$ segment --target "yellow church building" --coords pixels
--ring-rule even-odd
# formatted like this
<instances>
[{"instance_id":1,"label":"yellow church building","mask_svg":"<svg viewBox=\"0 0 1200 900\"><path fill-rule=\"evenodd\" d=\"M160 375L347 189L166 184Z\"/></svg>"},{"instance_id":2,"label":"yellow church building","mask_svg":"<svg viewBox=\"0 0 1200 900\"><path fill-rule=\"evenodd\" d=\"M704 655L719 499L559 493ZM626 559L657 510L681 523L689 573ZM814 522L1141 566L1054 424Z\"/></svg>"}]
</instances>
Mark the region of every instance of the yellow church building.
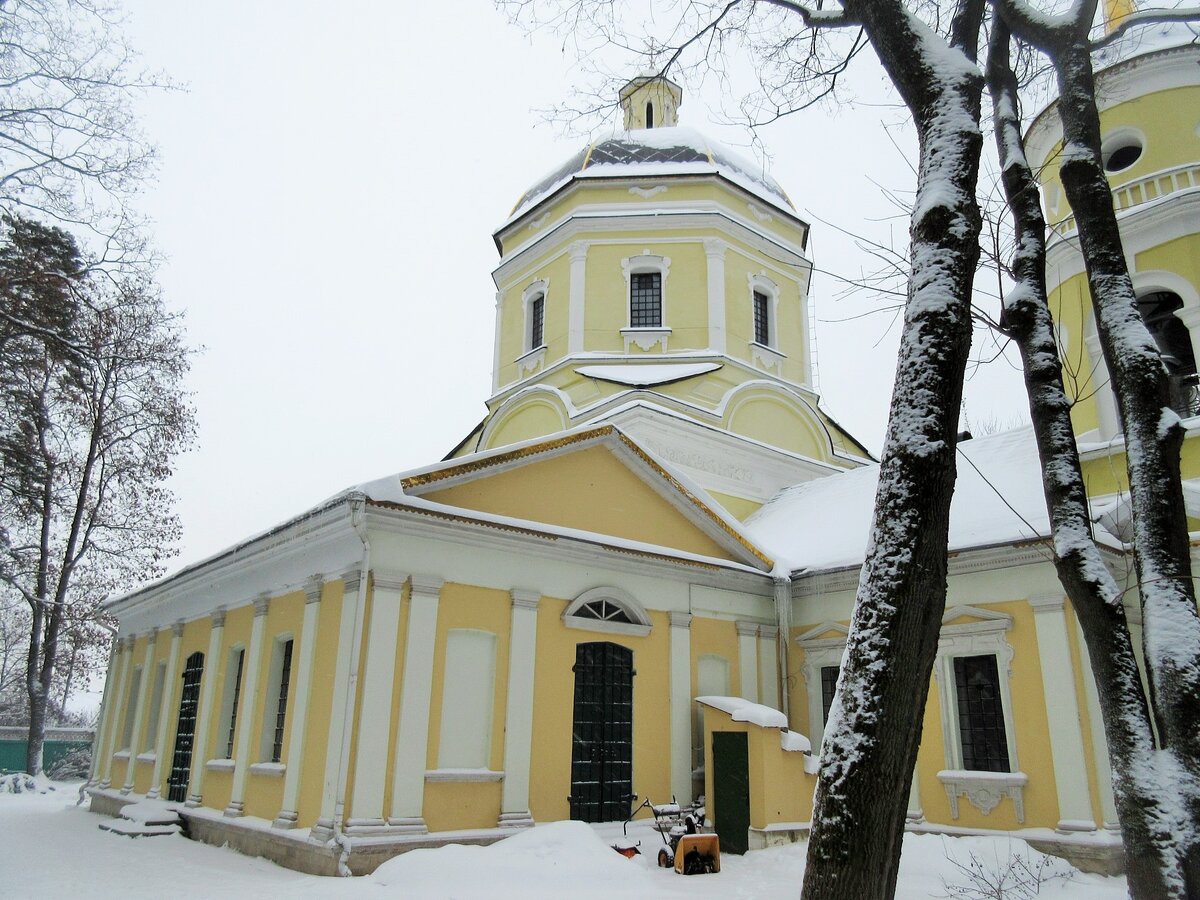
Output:
<instances>
[{"instance_id":1,"label":"yellow church building","mask_svg":"<svg viewBox=\"0 0 1200 900\"><path fill-rule=\"evenodd\" d=\"M315 873L368 872L391 854L450 841L488 843L540 821L621 821L640 798L687 803L702 795L726 853L797 839L806 833L822 731L833 695L869 528L878 466L821 407L812 382L809 226L763 169L677 122L682 92L668 79L640 77L621 92L625 129L588 145L528 190L496 233L494 376L485 417L442 462L354 487L267 531L109 604L121 627L109 666L89 788L93 810L113 815L129 804L154 798L178 810L190 835ZM909 807L909 828L962 833L1009 831L1095 870L1119 866L1120 843L1095 689L1078 626L1055 575L1032 433L1025 429L963 442L952 518L948 601ZM1170 111L1200 108L1199 49L1187 45L1118 60L1101 76L1114 190L1147 314L1189 414L1196 412L1193 325L1200 324L1199 161L1195 125ZM1047 164L1046 206L1053 225L1052 276L1064 347L1078 366L1076 418L1105 559L1130 585L1120 437L1093 334L1069 214ZM1048 163L1056 151L1052 108L1030 130L1031 158ZM1188 437L1184 477L1199 478L1195 441Z\"/></svg>"}]
</instances>

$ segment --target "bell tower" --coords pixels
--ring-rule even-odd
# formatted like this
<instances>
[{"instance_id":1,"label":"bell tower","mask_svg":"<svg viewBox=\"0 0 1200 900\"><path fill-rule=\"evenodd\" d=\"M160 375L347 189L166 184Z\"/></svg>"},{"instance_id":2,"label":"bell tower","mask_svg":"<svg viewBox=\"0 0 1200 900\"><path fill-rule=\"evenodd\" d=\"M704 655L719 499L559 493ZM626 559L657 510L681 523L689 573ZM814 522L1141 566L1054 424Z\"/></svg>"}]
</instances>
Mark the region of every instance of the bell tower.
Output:
<instances>
[{"instance_id":1,"label":"bell tower","mask_svg":"<svg viewBox=\"0 0 1200 900\"><path fill-rule=\"evenodd\" d=\"M678 123L678 110L682 103L682 89L663 75L647 74L633 78L620 91L619 96L625 131L669 127L676 127Z\"/></svg>"}]
</instances>

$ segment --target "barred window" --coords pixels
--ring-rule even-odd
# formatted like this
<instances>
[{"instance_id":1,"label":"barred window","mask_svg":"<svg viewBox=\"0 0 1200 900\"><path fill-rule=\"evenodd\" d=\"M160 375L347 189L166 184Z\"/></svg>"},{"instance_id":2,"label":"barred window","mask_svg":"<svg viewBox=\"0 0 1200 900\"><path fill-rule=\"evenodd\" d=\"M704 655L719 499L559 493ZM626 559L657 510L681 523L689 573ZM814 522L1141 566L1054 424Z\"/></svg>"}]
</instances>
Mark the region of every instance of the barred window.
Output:
<instances>
[{"instance_id":1,"label":"barred window","mask_svg":"<svg viewBox=\"0 0 1200 900\"><path fill-rule=\"evenodd\" d=\"M535 349L543 345L544 333L544 311L545 295L537 295L529 304L530 335L529 349Z\"/></svg>"},{"instance_id":2,"label":"barred window","mask_svg":"<svg viewBox=\"0 0 1200 900\"><path fill-rule=\"evenodd\" d=\"M822 722L827 724L833 700L840 671L840 666L824 666L820 668L821 684L822 708Z\"/></svg>"},{"instance_id":3,"label":"barred window","mask_svg":"<svg viewBox=\"0 0 1200 900\"><path fill-rule=\"evenodd\" d=\"M989 654L980 656L955 657L953 661L963 769L972 771L1011 772L996 656Z\"/></svg>"},{"instance_id":4,"label":"barred window","mask_svg":"<svg viewBox=\"0 0 1200 900\"><path fill-rule=\"evenodd\" d=\"M770 345L769 310L768 305L770 301L768 295L756 290L753 294L754 340L765 347Z\"/></svg>"},{"instance_id":5,"label":"barred window","mask_svg":"<svg viewBox=\"0 0 1200 900\"><path fill-rule=\"evenodd\" d=\"M224 755L225 759L233 759L234 739L236 727L245 654L245 650L240 648L233 651L230 661L230 668L235 674L230 686L227 682L226 688L228 712L228 723L226 749Z\"/></svg>"},{"instance_id":6,"label":"barred window","mask_svg":"<svg viewBox=\"0 0 1200 900\"><path fill-rule=\"evenodd\" d=\"M647 273L634 273L631 277L630 322L631 327L662 327L662 275L658 272Z\"/></svg>"},{"instance_id":7,"label":"barred window","mask_svg":"<svg viewBox=\"0 0 1200 900\"><path fill-rule=\"evenodd\" d=\"M272 762L281 762L284 733L293 647L293 642L290 638L282 644L282 660L276 708L274 735L271 757Z\"/></svg>"}]
</instances>

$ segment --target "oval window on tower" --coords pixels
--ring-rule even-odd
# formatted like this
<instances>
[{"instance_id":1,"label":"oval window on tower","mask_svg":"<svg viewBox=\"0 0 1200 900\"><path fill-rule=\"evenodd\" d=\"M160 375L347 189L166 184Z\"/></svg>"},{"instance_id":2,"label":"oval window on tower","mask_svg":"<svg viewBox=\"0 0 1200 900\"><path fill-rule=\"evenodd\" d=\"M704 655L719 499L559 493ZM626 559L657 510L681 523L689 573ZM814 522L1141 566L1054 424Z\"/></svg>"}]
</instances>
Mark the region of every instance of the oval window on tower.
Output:
<instances>
[{"instance_id":1,"label":"oval window on tower","mask_svg":"<svg viewBox=\"0 0 1200 900\"><path fill-rule=\"evenodd\" d=\"M1141 135L1131 131L1122 131L1109 136L1103 141L1101 150L1103 166L1106 173L1114 173L1126 170L1135 164L1140 158L1143 152L1144 144Z\"/></svg>"}]
</instances>

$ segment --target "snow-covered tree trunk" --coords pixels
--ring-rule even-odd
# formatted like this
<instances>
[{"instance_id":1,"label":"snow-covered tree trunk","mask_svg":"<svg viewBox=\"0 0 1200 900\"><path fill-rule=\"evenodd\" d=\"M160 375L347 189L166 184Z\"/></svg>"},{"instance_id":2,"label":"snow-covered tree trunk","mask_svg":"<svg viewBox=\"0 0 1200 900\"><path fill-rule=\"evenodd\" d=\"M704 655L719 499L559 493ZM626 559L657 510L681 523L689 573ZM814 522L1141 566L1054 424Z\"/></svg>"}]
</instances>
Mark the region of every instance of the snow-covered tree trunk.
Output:
<instances>
[{"instance_id":1,"label":"snow-covered tree trunk","mask_svg":"<svg viewBox=\"0 0 1200 900\"><path fill-rule=\"evenodd\" d=\"M945 601L949 510L955 477L956 431L971 334L970 300L979 251L980 218L975 191L982 140L979 123L982 76L974 62L983 4L965 0L956 11L949 44L895 0L847 1L844 12L859 21L914 118L920 143L917 197L910 224L911 271L890 418L881 463L871 536L861 577L835 704L825 733L803 893L803 898L885 898L894 895L909 791Z\"/></svg>"},{"instance_id":2,"label":"snow-covered tree trunk","mask_svg":"<svg viewBox=\"0 0 1200 900\"><path fill-rule=\"evenodd\" d=\"M1180 862L1171 832L1170 797L1166 796L1150 762L1156 755L1152 728L1119 587L1104 564L1092 535L1087 498L1053 331L1045 283L1046 228L1039 201L1038 186L1023 151L1017 82L1009 62L1009 32L1002 20L994 21L986 69L1002 180L1014 225L1015 251L1010 268L1016 286L1005 298L1001 322L1020 350L1035 436L1042 465L1043 485L1054 540L1055 566L1077 616L1089 649L1114 776L1114 796L1121 822L1129 890L1137 898L1167 897L1180 878Z\"/></svg>"}]
</instances>

